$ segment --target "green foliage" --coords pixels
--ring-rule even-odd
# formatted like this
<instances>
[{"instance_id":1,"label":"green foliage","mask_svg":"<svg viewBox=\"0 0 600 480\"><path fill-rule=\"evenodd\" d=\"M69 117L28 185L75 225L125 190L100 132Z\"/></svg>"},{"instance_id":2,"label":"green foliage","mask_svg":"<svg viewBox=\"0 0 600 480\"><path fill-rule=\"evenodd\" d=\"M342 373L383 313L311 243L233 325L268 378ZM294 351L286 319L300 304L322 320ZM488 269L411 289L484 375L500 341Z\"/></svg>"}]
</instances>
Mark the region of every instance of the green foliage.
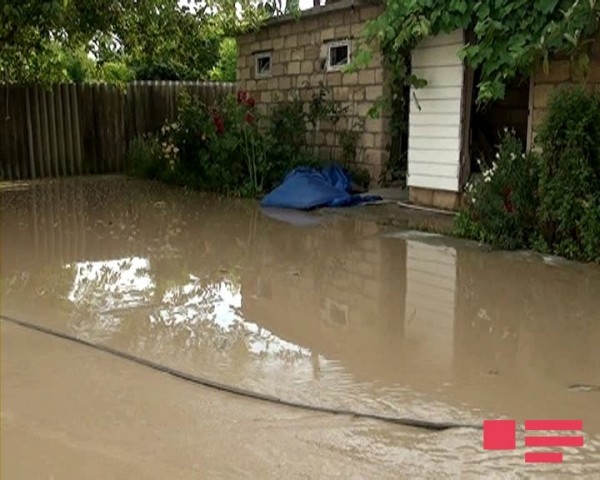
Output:
<instances>
[{"instance_id":1,"label":"green foliage","mask_svg":"<svg viewBox=\"0 0 600 480\"><path fill-rule=\"evenodd\" d=\"M64 54L65 69L69 80L78 83L95 80L97 78L96 65L93 59L91 59L83 49L77 49L73 51L69 51Z\"/></svg>"},{"instance_id":2,"label":"green foliage","mask_svg":"<svg viewBox=\"0 0 600 480\"><path fill-rule=\"evenodd\" d=\"M215 66L224 78L232 78L232 43L223 44L222 39L256 26L268 16L264 9L257 8L253 0L213 0L182 2L175 0L4 0L0 6L0 71L6 80L13 82L48 82L65 80L64 52L83 50L85 54L92 53L98 62L93 76L89 71L88 61L77 55L79 61L71 64L74 78L81 79L96 76L121 79L132 76L123 68L111 64L124 64L133 69L138 79L190 80L207 79ZM109 64L105 73L101 67Z\"/></svg>"},{"instance_id":3,"label":"green foliage","mask_svg":"<svg viewBox=\"0 0 600 480\"><path fill-rule=\"evenodd\" d=\"M127 160L131 175L138 177L155 180L160 179L165 170L167 165L158 139L154 136L150 135L137 137L130 142L127 153Z\"/></svg>"},{"instance_id":4,"label":"green foliage","mask_svg":"<svg viewBox=\"0 0 600 480\"><path fill-rule=\"evenodd\" d=\"M372 60L375 46L381 50L387 75L386 84L386 89L388 93L375 101L369 113L370 118L378 118L382 112L387 114L390 120L390 131L391 145L389 145L389 157L381 174L380 181L385 184L405 183L407 168L407 158L402 145L406 142L408 119L408 104L406 100L409 86L423 86L423 81L410 74L410 48L403 49L396 46L395 42L380 38L379 24L372 21L368 23L362 36L357 39L357 43L352 62L344 68L348 72L354 72L369 65Z\"/></svg>"},{"instance_id":5,"label":"green foliage","mask_svg":"<svg viewBox=\"0 0 600 480\"><path fill-rule=\"evenodd\" d=\"M524 154L522 147L512 135L505 136L497 158L490 167L483 167L483 178L475 180L467 188L466 203L456 221L456 231L458 235L476 239L505 249L530 248L570 258L600 262L600 139L600 94L587 92L581 88L560 90L553 98L536 140L542 152Z\"/></svg>"},{"instance_id":6,"label":"green foliage","mask_svg":"<svg viewBox=\"0 0 600 480\"><path fill-rule=\"evenodd\" d=\"M111 0L99 0L92 2L85 0L5 0L0 7L0 69L7 80L17 82L42 81L53 81L62 79L64 73L56 49L56 45L66 48L87 43L99 31L110 31L119 14L120 4Z\"/></svg>"},{"instance_id":7,"label":"green foliage","mask_svg":"<svg viewBox=\"0 0 600 480\"><path fill-rule=\"evenodd\" d=\"M290 169L300 165L314 166L318 163L315 156L307 151L305 147L306 143L307 127L307 116L304 110L304 104L297 95L289 102L275 104L271 109L267 124L267 135L272 140L268 160L271 166L270 173L270 180L273 185L281 180Z\"/></svg>"},{"instance_id":8,"label":"green foliage","mask_svg":"<svg viewBox=\"0 0 600 480\"><path fill-rule=\"evenodd\" d=\"M483 176L472 180L467 187L467 206L459 216L456 233L460 236L472 237L484 243L488 243L500 248L515 249L529 244L534 232L536 212L538 203L536 187L537 183L536 161L534 154L525 154L522 144L513 134L505 133L495 159L490 166L482 166Z\"/></svg>"},{"instance_id":9,"label":"green foliage","mask_svg":"<svg viewBox=\"0 0 600 480\"><path fill-rule=\"evenodd\" d=\"M342 107L332 99L330 93L321 81L318 88L316 91L314 91L309 101L307 117L308 122L313 129L316 130L318 126L318 122L325 119L335 126L339 121L342 115L346 114L348 110L348 107Z\"/></svg>"},{"instance_id":10,"label":"green foliage","mask_svg":"<svg viewBox=\"0 0 600 480\"><path fill-rule=\"evenodd\" d=\"M120 62L105 62L100 69L100 75L103 80L108 83L115 83L113 84L126 83L135 80L134 72L124 63Z\"/></svg>"},{"instance_id":11,"label":"green foliage","mask_svg":"<svg viewBox=\"0 0 600 480\"><path fill-rule=\"evenodd\" d=\"M177 178L177 183L188 184L194 188L228 194L234 194L246 188L244 174L244 159L242 154L240 117L235 106L229 100L218 107L210 108L195 99L188 97L182 99L182 105L177 123L170 130L168 126L162 131L168 135L162 140L166 153L174 153L170 165Z\"/></svg>"},{"instance_id":12,"label":"green foliage","mask_svg":"<svg viewBox=\"0 0 600 480\"><path fill-rule=\"evenodd\" d=\"M291 164L294 159L281 155L282 150L277 147L279 143L270 134L272 127L267 118L262 118L254 108L254 100L245 92L239 92L237 96L230 96L217 105L210 107L187 95L181 97L179 114L176 122L164 125L156 141L161 146L160 178L165 181L198 189L232 195L254 196L259 194L279 181L286 168L281 164ZM148 161L155 166L154 156L148 156Z\"/></svg>"},{"instance_id":13,"label":"green foliage","mask_svg":"<svg viewBox=\"0 0 600 480\"><path fill-rule=\"evenodd\" d=\"M390 109L392 146L389 161L385 171L385 180L402 180L406 173L406 157L402 155L408 116L406 87L423 88L427 82L410 72L410 56L415 47L427 36L448 33L461 29L466 32L467 43L458 56L480 72L480 80L476 88L476 100L479 105L504 98L506 85L519 75L528 76L535 65L542 61L547 68L549 56L556 53L567 54L584 77L590 64L590 49L592 40L598 33L600 25L600 1L595 0L400 0L385 0L385 10L380 16L367 24L359 46L353 54L353 61L348 70L353 71L364 67L370 63L375 49L381 49L390 73L387 104Z\"/></svg>"},{"instance_id":14,"label":"green foliage","mask_svg":"<svg viewBox=\"0 0 600 480\"><path fill-rule=\"evenodd\" d=\"M596 0L544 0L540 1L522 0L387 0L384 13L369 24L366 33L368 39L387 51L391 65L400 64L423 38L460 29L471 32L473 37L460 54L473 68L481 67L481 80L477 98L480 103L504 97L505 85L519 73L528 74L537 61L541 60L556 52L570 54L573 60L584 68L588 62L589 39L597 32L600 20L600 3ZM401 72L407 84L424 85L418 79Z\"/></svg>"},{"instance_id":15,"label":"green foliage","mask_svg":"<svg viewBox=\"0 0 600 480\"><path fill-rule=\"evenodd\" d=\"M600 189L600 93L591 94L580 88L575 89L564 89L552 99L547 116L537 138L543 150L540 172L540 195L541 201L539 214L540 228L542 237L541 243L549 250L570 258L579 257L591 240L589 233L598 229L598 224L593 224L598 215L598 200Z\"/></svg>"},{"instance_id":16,"label":"green foliage","mask_svg":"<svg viewBox=\"0 0 600 480\"><path fill-rule=\"evenodd\" d=\"M298 94L292 101L275 104L267 114L262 115L256 110L254 99L243 90L211 107L186 94L180 99L178 116L175 122L164 125L159 133L144 139L137 139L129 146L129 159L133 174L207 191L217 192L229 195L256 196L270 190L279 183L290 170L298 166L317 167L322 162L306 145L306 139L309 129L340 113L320 105L321 94L318 89L310 100L303 102ZM352 172L359 183L369 185L369 173L352 168Z\"/></svg>"},{"instance_id":17,"label":"green foliage","mask_svg":"<svg viewBox=\"0 0 600 480\"><path fill-rule=\"evenodd\" d=\"M368 169L364 167L359 166L356 164L345 164L344 167L350 175L354 184L364 190L368 189L371 181L371 175Z\"/></svg>"},{"instance_id":18,"label":"green foliage","mask_svg":"<svg viewBox=\"0 0 600 480\"><path fill-rule=\"evenodd\" d=\"M125 8L114 28L119 44L116 48L129 56L129 60L137 78L141 80L190 80L205 79L218 60L221 32L216 29L214 24L202 8L192 9L177 0L148 0L138 3L134 8ZM98 55L101 60L114 51L115 45L108 38L100 47Z\"/></svg>"},{"instance_id":19,"label":"green foliage","mask_svg":"<svg viewBox=\"0 0 600 480\"><path fill-rule=\"evenodd\" d=\"M56 82L64 81L77 83L94 82L105 82L115 84L125 83L134 79L133 71L124 63L116 61L103 63L103 65L99 65L81 46L70 49L65 49L55 42L50 43L54 50L50 53L45 54L47 59L54 58L53 67L54 74L51 78L51 81Z\"/></svg>"},{"instance_id":20,"label":"green foliage","mask_svg":"<svg viewBox=\"0 0 600 480\"><path fill-rule=\"evenodd\" d=\"M344 163L348 164L357 162L357 156L359 149L360 136L364 125L364 122L352 124L352 127L341 132L339 136L339 142L341 149L341 159Z\"/></svg>"},{"instance_id":21,"label":"green foliage","mask_svg":"<svg viewBox=\"0 0 600 480\"><path fill-rule=\"evenodd\" d=\"M271 17L283 15L291 15L298 18L301 12L299 0L259 0L257 3L257 8L264 13L267 17Z\"/></svg>"},{"instance_id":22,"label":"green foliage","mask_svg":"<svg viewBox=\"0 0 600 480\"><path fill-rule=\"evenodd\" d=\"M237 53L238 53L236 40L233 38L224 38L221 42L219 50L219 57L217 62L210 73L210 79L214 81L231 82L236 82L236 75Z\"/></svg>"}]
</instances>

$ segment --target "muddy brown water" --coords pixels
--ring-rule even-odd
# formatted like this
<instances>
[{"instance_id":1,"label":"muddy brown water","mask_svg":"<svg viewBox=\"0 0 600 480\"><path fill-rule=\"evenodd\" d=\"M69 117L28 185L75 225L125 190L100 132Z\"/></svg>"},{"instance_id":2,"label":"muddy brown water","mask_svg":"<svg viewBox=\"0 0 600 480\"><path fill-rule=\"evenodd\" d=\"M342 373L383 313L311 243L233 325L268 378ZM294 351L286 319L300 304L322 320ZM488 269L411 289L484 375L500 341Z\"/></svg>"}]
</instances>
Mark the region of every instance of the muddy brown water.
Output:
<instances>
[{"instance_id":1,"label":"muddy brown water","mask_svg":"<svg viewBox=\"0 0 600 480\"><path fill-rule=\"evenodd\" d=\"M446 238L381 228L361 217L276 212L267 215L252 201L222 199L121 177L38 182L1 190L1 313L131 353L200 376L290 400L368 412L430 420L480 423L485 418L540 419L583 419L585 447L565 449L562 465L525 465L524 431L518 430L516 451L483 451L481 431L455 430L433 433L367 420L319 414L252 401L195 386L97 351L2 322L2 478L572 478L600 478L600 268L527 254L494 252Z\"/></svg>"}]
</instances>

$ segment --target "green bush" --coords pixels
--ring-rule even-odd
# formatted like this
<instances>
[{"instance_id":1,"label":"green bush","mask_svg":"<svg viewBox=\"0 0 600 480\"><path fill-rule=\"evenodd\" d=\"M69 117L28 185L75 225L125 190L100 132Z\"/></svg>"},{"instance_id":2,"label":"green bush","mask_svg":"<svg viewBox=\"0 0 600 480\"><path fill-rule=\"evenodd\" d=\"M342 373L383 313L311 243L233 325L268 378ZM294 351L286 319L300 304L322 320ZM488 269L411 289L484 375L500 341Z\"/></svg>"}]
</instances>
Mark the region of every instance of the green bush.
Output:
<instances>
[{"instance_id":1,"label":"green bush","mask_svg":"<svg viewBox=\"0 0 600 480\"><path fill-rule=\"evenodd\" d=\"M119 62L107 62L102 65L100 74L103 80L108 83L126 83L135 80L134 72L125 63Z\"/></svg>"},{"instance_id":2,"label":"green bush","mask_svg":"<svg viewBox=\"0 0 600 480\"><path fill-rule=\"evenodd\" d=\"M600 193L600 94L587 92L582 88L564 88L550 100L548 113L537 137L542 150L540 168L540 205L539 212L540 232L539 245L546 250L570 258L582 258L591 259L595 256L589 252L590 244L589 232L599 228L594 219L598 217L598 197Z\"/></svg>"},{"instance_id":3,"label":"green bush","mask_svg":"<svg viewBox=\"0 0 600 480\"><path fill-rule=\"evenodd\" d=\"M304 108L304 104L298 97L294 97L291 101L277 104L272 107L266 120L266 135L269 140L270 147L267 159L269 166L266 179L268 185L273 186L282 180L288 171L298 166L317 167L322 163L315 155L306 148L307 124L308 118Z\"/></svg>"},{"instance_id":4,"label":"green bush","mask_svg":"<svg viewBox=\"0 0 600 480\"><path fill-rule=\"evenodd\" d=\"M128 147L127 154L127 164L129 165L130 173L133 176L150 179L162 179L168 165L158 140L155 136L139 136L132 140Z\"/></svg>"},{"instance_id":5,"label":"green bush","mask_svg":"<svg viewBox=\"0 0 600 480\"><path fill-rule=\"evenodd\" d=\"M134 174L162 180L166 182L188 186L197 189L237 196L257 196L275 187L291 169L299 166L318 167L323 163L305 143L310 126L314 127L322 119L337 122L341 113L324 95L320 89L307 104L297 97L292 101L275 104L267 114L260 114L255 107L255 101L245 90L230 96L212 106L208 106L197 99L185 94L180 98L178 116L175 122L166 123L157 134L132 142L129 149L129 156ZM370 182L368 172L354 169L353 176L360 183Z\"/></svg>"},{"instance_id":6,"label":"green bush","mask_svg":"<svg viewBox=\"0 0 600 480\"><path fill-rule=\"evenodd\" d=\"M69 80L76 83L80 83L92 81L97 79L96 63L93 59L89 57L87 53L83 48L73 50L69 50L65 52L65 69Z\"/></svg>"},{"instance_id":7,"label":"green bush","mask_svg":"<svg viewBox=\"0 0 600 480\"><path fill-rule=\"evenodd\" d=\"M219 58L216 64L209 73L210 79L214 81L229 82L235 82L236 78L237 48L236 39L227 37L222 40L219 47Z\"/></svg>"},{"instance_id":8,"label":"green bush","mask_svg":"<svg viewBox=\"0 0 600 480\"><path fill-rule=\"evenodd\" d=\"M483 176L472 180L467 186L466 204L457 220L457 235L473 238L500 248L513 249L528 245L535 230L535 220L538 201L536 190L537 183L536 158L534 154L525 154L522 143L510 133L506 132L503 138L495 159L490 166L482 166Z\"/></svg>"},{"instance_id":9,"label":"green bush","mask_svg":"<svg viewBox=\"0 0 600 480\"><path fill-rule=\"evenodd\" d=\"M456 220L456 233L461 236L472 238L506 249L529 248L570 258L589 261L600 261L600 93L590 93L580 87L560 89L552 98L547 113L536 140L540 153L524 153L522 146L512 135L506 135L501 143L496 160L491 167L484 168L483 178L474 180L467 187L466 202Z\"/></svg>"},{"instance_id":10,"label":"green bush","mask_svg":"<svg viewBox=\"0 0 600 480\"><path fill-rule=\"evenodd\" d=\"M246 127L242 124L253 115L251 109L228 99L217 107L211 108L188 96L183 96L180 102L180 109L177 122L163 126L160 139L165 155L169 157L170 173L165 176L164 180L189 185L193 188L233 195L242 193L249 187L245 184L249 179L249 174L246 170L242 148L242 130ZM248 119L243 118L247 113Z\"/></svg>"},{"instance_id":11,"label":"green bush","mask_svg":"<svg viewBox=\"0 0 600 480\"><path fill-rule=\"evenodd\" d=\"M297 140L299 127L287 114L296 107L282 107L267 118L256 112L254 99L243 91L234 96L228 97L217 105L210 107L187 95L181 97L177 122L164 124L159 133L146 139L138 139L131 144L129 155L136 174L202 190L237 196L254 196L271 189L280 181L290 168L299 165L314 165L314 161L305 153Z\"/></svg>"}]
</instances>

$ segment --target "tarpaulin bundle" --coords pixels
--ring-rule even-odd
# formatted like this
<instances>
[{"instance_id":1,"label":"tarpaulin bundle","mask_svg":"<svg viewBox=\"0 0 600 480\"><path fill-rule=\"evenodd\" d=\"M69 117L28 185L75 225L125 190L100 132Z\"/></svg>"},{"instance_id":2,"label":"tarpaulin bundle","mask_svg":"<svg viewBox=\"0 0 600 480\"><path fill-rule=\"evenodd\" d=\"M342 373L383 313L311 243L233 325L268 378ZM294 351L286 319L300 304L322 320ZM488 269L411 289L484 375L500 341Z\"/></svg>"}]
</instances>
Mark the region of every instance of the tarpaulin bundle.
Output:
<instances>
[{"instance_id":1,"label":"tarpaulin bundle","mask_svg":"<svg viewBox=\"0 0 600 480\"><path fill-rule=\"evenodd\" d=\"M321 207L341 207L373 202L382 200L380 196L355 194L351 194L352 178L342 167L332 165L319 170L306 167L300 167L293 170L288 174L280 185L262 199L260 206L296 209L301 210L310 210Z\"/></svg>"}]
</instances>

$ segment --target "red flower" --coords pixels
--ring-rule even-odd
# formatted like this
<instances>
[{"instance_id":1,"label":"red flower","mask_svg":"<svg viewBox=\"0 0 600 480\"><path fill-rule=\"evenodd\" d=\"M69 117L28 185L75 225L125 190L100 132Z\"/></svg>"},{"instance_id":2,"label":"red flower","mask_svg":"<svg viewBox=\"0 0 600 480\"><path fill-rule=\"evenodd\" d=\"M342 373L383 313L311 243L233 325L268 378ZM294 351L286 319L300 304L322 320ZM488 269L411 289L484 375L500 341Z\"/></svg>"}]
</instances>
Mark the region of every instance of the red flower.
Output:
<instances>
[{"instance_id":1,"label":"red flower","mask_svg":"<svg viewBox=\"0 0 600 480\"><path fill-rule=\"evenodd\" d=\"M248 91L245 90L241 90L237 92L237 102L238 104L242 104L252 109L255 105L255 100L249 95Z\"/></svg>"},{"instance_id":2,"label":"red flower","mask_svg":"<svg viewBox=\"0 0 600 480\"><path fill-rule=\"evenodd\" d=\"M248 95L248 92L245 90L239 90L237 93L237 103L239 104L246 103Z\"/></svg>"},{"instance_id":3,"label":"red flower","mask_svg":"<svg viewBox=\"0 0 600 480\"><path fill-rule=\"evenodd\" d=\"M512 193L512 189L508 186L507 186L502 190L503 196L504 210L510 213L514 211L514 206L511 200Z\"/></svg>"},{"instance_id":4,"label":"red flower","mask_svg":"<svg viewBox=\"0 0 600 480\"><path fill-rule=\"evenodd\" d=\"M223 134L225 130L225 127L223 118L216 114L213 114L213 122L216 128L218 134Z\"/></svg>"},{"instance_id":5,"label":"red flower","mask_svg":"<svg viewBox=\"0 0 600 480\"><path fill-rule=\"evenodd\" d=\"M255 119L254 115L250 112L247 112L245 115L244 119L246 123L252 124L253 123Z\"/></svg>"}]
</instances>

